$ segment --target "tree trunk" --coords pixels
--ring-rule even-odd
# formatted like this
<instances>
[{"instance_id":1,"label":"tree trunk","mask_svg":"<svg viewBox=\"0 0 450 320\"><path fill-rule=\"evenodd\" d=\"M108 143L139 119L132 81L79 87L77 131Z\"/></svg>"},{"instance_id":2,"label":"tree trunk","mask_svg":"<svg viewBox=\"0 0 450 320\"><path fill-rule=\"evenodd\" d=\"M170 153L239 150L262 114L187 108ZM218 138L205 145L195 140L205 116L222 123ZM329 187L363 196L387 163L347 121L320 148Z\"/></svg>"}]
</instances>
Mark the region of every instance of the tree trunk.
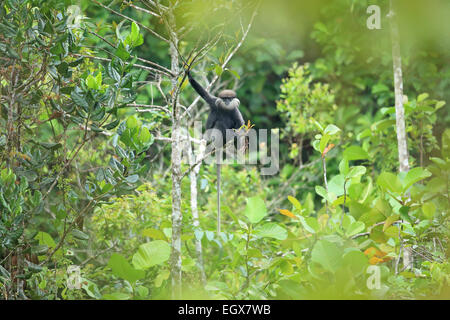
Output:
<instances>
[{"instance_id":1,"label":"tree trunk","mask_svg":"<svg viewBox=\"0 0 450 320\"><path fill-rule=\"evenodd\" d=\"M193 219L193 223L194 229L199 229L200 226L199 221L198 207L197 200L198 191L197 186L197 179L200 168L200 164L198 164L189 172L190 178L190 188L191 192L190 196L191 204L191 210ZM195 248L197 259L197 265L200 271L201 280L203 285L207 284L206 283L206 277L204 269L203 257L202 252L202 246L201 239L195 238ZM190 141L188 141L189 163L192 167L197 161L197 160L202 158L204 152L201 151L205 148L200 148L199 156L195 157L191 147Z\"/></svg>"},{"instance_id":2,"label":"tree trunk","mask_svg":"<svg viewBox=\"0 0 450 320\"><path fill-rule=\"evenodd\" d=\"M181 129L180 116L178 110L178 97L177 93L179 65L179 59L177 47L178 45L178 38L176 32L171 31L170 53L171 57L171 70L173 75L171 80L172 112L172 150L171 155L172 159L172 249L170 263L172 282L172 299L180 299L182 294L182 273L181 269L182 261L181 245L182 223L181 200L182 195L181 184L182 175L181 170L181 158L182 154L181 145ZM173 31L175 29L175 18L169 8L168 14L169 22Z\"/></svg>"},{"instance_id":3,"label":"tree trunk","mask_svg":"<svg viewBox=\"0 0 450 320\"><path fill-rule=\"evenodd\" d=\"M405 172L409 171L409 166L407 144L407 139L405 127L405 116L403 102L403 84L402 71L400 47L400 43L398 27L396 21L395 12L392 0L390 0L390 24L392 48L393 69L394 77L395 99L396 121L396 127L398 147L399 167L399 172ZM413 262L411 248L409 247L405 247L403 253L403 261L405 269L411 269Z\"/></svg>"}]
</instances>

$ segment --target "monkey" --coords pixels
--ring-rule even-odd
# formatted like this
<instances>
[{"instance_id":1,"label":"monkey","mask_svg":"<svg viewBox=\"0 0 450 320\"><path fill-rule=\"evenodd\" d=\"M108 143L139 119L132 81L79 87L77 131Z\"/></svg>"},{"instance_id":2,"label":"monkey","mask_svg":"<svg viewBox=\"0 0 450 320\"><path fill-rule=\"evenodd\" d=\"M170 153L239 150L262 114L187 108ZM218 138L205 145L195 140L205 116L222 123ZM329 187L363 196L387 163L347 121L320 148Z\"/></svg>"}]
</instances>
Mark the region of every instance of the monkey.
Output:
<instances>
[{"instance_id":1,"label":"monkey","mask_svg":"<svg viewBox=\"0 0 450 320\"><path fill-rule=\"evenodd\" d=\"M194 79L188 69L187 73L190 84L205 102L209 105L210 109L206 124L206 130L215 129L221 132L221 137L215 136L214 139L221 138L223 141L215 141L216 145L222 147L228 142L227 139L226 130L233 129L237 130L243 127L245 124L243 117L239 109L240 101L236 96L235 90L224 90L219 93L217 97L209 93ZM220 235L220 190L221 166L218 160L217 162L216 168L217 170L217 231ZM233 139L236 134L231 137L227 137Z\"/></svg>"}]
</instances>

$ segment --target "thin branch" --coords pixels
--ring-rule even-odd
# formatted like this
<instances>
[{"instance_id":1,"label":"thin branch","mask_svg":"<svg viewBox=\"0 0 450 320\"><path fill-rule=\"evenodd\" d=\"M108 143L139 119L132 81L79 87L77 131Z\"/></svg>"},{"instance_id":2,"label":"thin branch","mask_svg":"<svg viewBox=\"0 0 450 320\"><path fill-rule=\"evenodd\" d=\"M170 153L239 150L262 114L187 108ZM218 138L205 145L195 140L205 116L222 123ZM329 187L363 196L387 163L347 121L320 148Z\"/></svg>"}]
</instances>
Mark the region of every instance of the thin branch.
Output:
<instances>
[{"instance_id":1,"label":"thin branch","mask_svg":"<svg viewBox=\"0 0 450 320\"><path fill-rule=\"evenodd\" d=\"M150 112L153 110L161 110L169 114L170 114L170 110L165 106L154 105L140 104L131 103L126 105L130 107L135 107L137 112ZM146 108L144 109L137 109L139 108Z\"/></svg>"},{"instance_id":2,"label":"thin branch","mask_svg":"<svg viewBox=\"0 0 450 320\"><path fill-rule=\"evenodd\" d=\"M156 17L160 17L160 15L154 12L140 7L135 5L130 2L126 1L123 1L123 3L139 11L141 11L148 14Z\"/></svg>"},{"instance_id":3,"label":"thin branch","mask_svg":"<svg viewBox=\"0 0 450 320\"><path fill-rule=\"evenodd\" d=\"M169 75L173 76L172 71L166 68L167 67L162 66L157 63L135 56L132 57L135 58L140 61L154 66L161 69ZM86 31L97 37L106 43L113 48L117 48L116 46L105 38L94 32L89 30ZM107 52L110 54L113 54L109 52Z\"/></svg>"},{"instance_id":4,"label":"thin branch","mask_svg":"<svg viewBox=\"0 0 450 320\"><path fill-rule=\"evenodd\" d=\"M137 24L143 28L148 31L153 35L161 40L165 42L168 42L168 40L154 31L148 27L137 21L106 6L102 4L96 0L90 0L93 2L107 10L125 19L133 22Z\"/></svg>"},{"instance_id":5,"label":"thin branch","mask_svg":"<svg viewBox=\"0 0 450 320\"><path fill-rule=\"evenodd\" d=\"M157 73L163 74L167 76L171 77L171 75L166 73L166 72L150 67L138 64L133 64L133 66L138 68L141 69ZM83 58L93 59L103 61L108 62L112 61L112 59L94 56L88 55L76 54L74 53L71 55ZM128 65L131 63L125 63Z\"/></svg>"}]
</instances>

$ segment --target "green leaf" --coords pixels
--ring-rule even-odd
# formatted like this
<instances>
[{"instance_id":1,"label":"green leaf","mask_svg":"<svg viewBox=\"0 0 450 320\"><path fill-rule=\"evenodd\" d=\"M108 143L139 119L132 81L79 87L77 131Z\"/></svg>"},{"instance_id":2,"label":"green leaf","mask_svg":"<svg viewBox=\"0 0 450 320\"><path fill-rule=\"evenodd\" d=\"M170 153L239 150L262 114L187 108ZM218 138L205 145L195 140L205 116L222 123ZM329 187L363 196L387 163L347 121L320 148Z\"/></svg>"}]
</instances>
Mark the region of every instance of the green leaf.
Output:
<instances>
[{"instance_id":1,"label":"green leaf","mask_svg":"<svg viewBox=\"0 0 450 320\"><path fill-rule=\"evenodd\" d=\"M77 229L73 229L72 232L71 232L74 237L80 240L88 240L90 236L85 233Z\"/></svg>"},{"instance_id":2,"label":"green leaf","mask_svg":"<svg viewBox=\"0 0 450 320\"><path fill-rule=\"evenodd\" d=\"M221 66L222 65L216 64L214 70L217 76L221 76L222 72L223 74L223 70Z\"/></svg>"},{"instance_id":3,"label":"green leaf","mask_svg":"<svg viewBox=\"0 0 450 320\"><path fill-rule=\"evenodd\" d=\"M325 149L328 143L331 138L331 136L327 134L325 134L321 137L319 145L319 150L322 154Z\"/></svg>"},{"instance_id":4,"label":"green leaf","mask_svg":"<svg viewBox=\"0 0 450 320\"><path fill-rule=\"evenodd\" d=\"M145 144L150 141L151 137L152 137L147 127L142 127L140 135L140 139L141 143Z\"/></svg>"},{"instance_id":5,"label":"green leaf","mask_svg":"<svg viewBox=\"0 0 450 320\"><path fill-rule=\"evenodd\" d=\"M112 270L113 274L123 279L133 283L140 279L144 278L145 274L144 270L137 270L131 266L128 262L121 254L113 253L110 258L108 265Z\"/></svg>"},{"instance_id":6,"label":"green leaf","mask_svg":"<svg viewBox=\"0 0 450 320\"><path fill-rule=\"evenodd\" d=\"M338 127L332 124L329 125L325 128L324 133L330 135L330 136L335 134L341 131Z\"/></svg>"},{"instance_id":7,"label":"green leaf","mask_svg":"<svg viewBox=\"0 0 450 320\"><path fill-rule=\"evenodd\" d=\"M113 121L112 122L108 124L103 126L104 129L109 130L113 129L120 123L120 119L115 119L117 120Z\"/></svg>"},{"instance_id":8,"label":"green leaf","mask_svg":"<svg viewBox=\"0 0 450 320\"><path fill-rule=\"evenodd\" d=\"M344 158L340 161L339 166L339 170L342 175L346 175L349 171L349 164L347 159Z\"/></svg>"},{"instance_id":9,"label":"green leaf","mask_svg":"<svg viewBox=\"0 0 450 320\"><path fill-rule=\"evenodd\" d=\"M167 270L162 270L155 279L155 285L157 288L161 286L163 282L163 281L168 279L170 275L170 272Z\"/></svg>"},{"instance_id":10,"label":"green leaf","mask_svg":"<svg viewBox=\"0 0 450 320\"><path fill-rule=\"evenodd\" d=\"M88 76L85 81L85 82L89 89L93 89L98 90L98 86L96 80L92 75L88 75Z\"/></svg>"},{"instance_id":11,"label":"green leaf","mask_svg":"<svg viewBox=\"0 0 450 320\"><path fill-rule=\"evenodd\" d=\"M139 26L133 21L132 24L131 32L131 36L134 43L137 39L138 39L140 30Z\"/></svg>"},{"instance_id":12,"label":"green leaf","mask_svg":"<svg viewBox=\"0 0 450 320\"><path fill-rule=\"evenodd\" d=\"M364 223L360 221L357 221L350 224L350 225L345 232L348 238L349 237L353 236L365 230L365 225Z\"/></svg>"},{"instance_id":13,"label":"green leaf","mask_svg":"<svg viewBox=\"0 0 450 320\"><path fill-rule=\"evenodd\" d=\"M316 186L315 189L316 193L322 197L322 198L327 199L328 199L327 194L327 192L325 188L321 186Z\"/></svg>"},{"instance_id":14,"label":"green leaf","mask_svg":"<svg viewBox=\"0 0 450 320\"><path fill-rule=\"evenodd\" d=\"M124 42L120 42L118 47L117 48L115 52L115 55L121 59L122 61L126 61L129 59L130 55L130 54L126 49L123 43Z\"/></svg>"},{"instance_id":15,"label":"green leaf","mask_svg":"<svg viewBox=\"0 0 450 320\"><path fill-rule=\"evenodd\" d=\"M136 174L129 176L124 179L129 183L136 183L138 181L139 177L137 174Z\"/></svg>"},{"instance_id":16,"label":"green leaf","mask_svg":"<svg viewBox=\"0 0 450 320\"><path fill-rule=\"evenodd\" d=\"M386 219L386 220L383 227L383 232L387 230L386 229L390 227L394 222L398 220L400 216L398 214L394 214L390 216Z\"/></svg>"},{"instance_id":17,"label":"green leaf","mask_svg":"<svg viewBox=\"0 0 450 320\"><path fill-rule=\"evenodd\" d=\"M285 240L287 237L287 230L275 223L266 223L261 226L255 229L255 234L260 237L263 237L274 238L278 240Z\"/></svg>"},{"instance_id":18,"label":"green leaf","mask_svg":"<svg viewBox=\"0 0 450 320\"><path fill-rule=\"evenodd\" d=\"M366 172L366 168L363 166L354 166L356 167L352 167L346 176L346 178L353 178L361 176L365 174Z\"/></svg>"},{"instance_id":19,"label":"green leaf","mask_svg":"<svg viewBox=\"0 0 450 320\"><path fill-rule=\"evenodd\" d=\"M234 75L237 79L240 79L240 77L237 71L226 68L225 71L227 71Z\"/></svg>"},{"instance_id":20,"label":"green leaf","mask_svg":"<svg viewBox=\"0 0 450 320\"><path fill-rule=\"evenodd\" d=\"M130 118L129 116L126 122L127 128L132 129L137 127L138 125L138 121L134 116L130 116Z\"/></svg>"},{"instance_id":21,"label":"green leaf","mask_svg":"<svg viewBox=\"0 0 450 320\"><path fill-rule=\"evenodd\" d=\"M55 150L62 147L62 144L60 143L53 143L39 142L39 146L40 145L43 147L47 149L54 150Z\"/></svg>"},{"instance_id":22,"label":"green leaf","mask_svg":"<svg viewBox=\"0 0 450 320\"><path fill-rule=\"evenodd\" d=\"M88 103L83 96L82 96L74 90L71 94L71 98L74 102L77 105L84 108L86 110L88 110L89 106Z\"/></svg>"},{"instance_id":23,"label":"green leaf","mask_svg":"<svg viewBox=\"0 0 450 320\"><path fill-rule=\"evenodd\" d=\"M288 199L293 205L301 214L302 211L302 206L300 202L295 198L291 196L288 196Z\"/></svg>"},{"instance_id":24,"label":"green leaf","mask_svg":"<svg viewBox=\"0 0 450 320\"><path fill-rule=\"evenodd\" d=\"M361 160L368 159L369 157L368 153L365 150L358 146L351 146L345 149L343 154L345 159L349 160L347 161L356 160Z\"/></svg>"},{"instance_id":25,"label":"green leaf","mask_svg":"<svg viewBox=\"0 0 450 320\"><path fill-rule=\"evenodd\" d=\"M99 71L95 78L96 88L97 90L101 88L102 84L102 72Z\"/></svg>"},{"instance_id":26,"label":"green leaf","mask_svg":"<svg viewBox=\"0 0 450 320\"><path fill-rule=\"evenodd\" d=\"M155 265L158 265L163 263L169 259L171 250L170 246L167 242L160 240L156 240L141 245L138 250L133 256L132 260L133 266L137 269L147 269Z\"/></svg>"},{"instance_id":27,"label":"green leaf","mask_svg":"<svg viewBox=\"0 0 450 320\"><path fill-rule=\"evenodd\" d=\"M409 214L410 207L406 206L402 206L399 210L401 218L406 221L410 223L413 223L413 221Z\"/></svg>"},{"instance_id":28,"label":"green leaf","mask_svg":"<svg viewBox=\"0 0 450 320\"><path fill-rule=\"evenodd\" d=\"M358 250L352 250L344 254L343 259L343 265L344 265L350 269L354 275L356 275L361 274L365 272L369 264L367 256L364 255L364 253Z\"/></svg>"},{"instance_id":29,"label":"green leaf","mask_svg":"<svg viewBox=\"0 0 450 320\"><path fill-rule=\"evenodd\" d=\"M47 233L45 232L38 232L38 233L35 237L35 239L38 239L40 245L46 245L50 248L52 248L56 247L56 244L52 237Z\"/></svg>"},{"instance_id":30,"label":"green leaf","mask_svg":"<svg viewBox=\"0 0 450 320\"><path fill-rule=\"evenodd\" d=\"M419 95L417 99L417 102L419 102L423 101L429 97L429 94L427 93L423 93Z\"/></svg>"},{"instance_id":31,"label":"green leaf","mask_svg":"<svg viewBox=\"0 0 450 320\"><path fill-rule=\"evenodd\" d=\"M244 214L249 220L253 224L257 223L263 219L267 214L267 209L263 199L262 199L258 197L252 197L247 199L247 204L245 209Z\"/></svg>"},{"instance_id":32,"label":"green leaf","mask_svg":"<svg viewBox=\"0 0 450 320\"><path fill-rule=\"evenodd\" d=\"M149 228L145 229L140 233L144 236L152 238L158 240L163 240L167 241L167 238L164 233L160 230L152 228Z\"/></svg>"},{"instance_id":33,"label":"green leaf","mask_svg":"<svg viewBox=\"0 0 450 320\"><path fill-rule=\"evenodd\" d=\"M402 191L402 185L398 177L395 175L391 173L387 172L382 172L379 176L377 180L377 184L384 190L388 190L395 193L401 193Z\"/></svg>"},{"instance_id":34,"label":"green leaf","mask_svg":"<svg viewBox=\"0 0 450 320\"><path fill-rule=\"evenodd\" d=\"M342 251L333 243L326 240L319 240L314 247L311 253L311 259L312 261L320 264L326 270L334 273L340 266L342 262Z\"/></svg>"},{"instance_id":35,"label":"green leaf","mask_svg":"<svg viewBox=\"0 0 450 320\"><path fill-rule=\"evenodd\" d=\"M426 218L431 220L434 216L435 210L436 212L436 207L434 203L432 202L427 202L422 205L422 211L424 215Z\"/></svg>"},{"instance_id":36,"label":"green leaf","mask_svg":"<svg viewBox=\"0 0 450 320\"><path fill-rule=\"evenodd\" d=\"M309 217L305 219L303 216L300 216L298 217L303 227L307 231L311 233L315 233L319 231L320 227L320 226L317 220L313 217Z\"/></svg>"},{"instance_id":37,"label":"green leaf","mask_svg":"<svg viewBox=\"0 0 450 320\"><path fill-rule=\"evenodd\" d=\"M408 171L405 178L403 182L403 191L405 191L409 189L413 184L426 178L432 175L431 174L430 172L420 167L416 167Z\"/></svg>"}]
</instances>

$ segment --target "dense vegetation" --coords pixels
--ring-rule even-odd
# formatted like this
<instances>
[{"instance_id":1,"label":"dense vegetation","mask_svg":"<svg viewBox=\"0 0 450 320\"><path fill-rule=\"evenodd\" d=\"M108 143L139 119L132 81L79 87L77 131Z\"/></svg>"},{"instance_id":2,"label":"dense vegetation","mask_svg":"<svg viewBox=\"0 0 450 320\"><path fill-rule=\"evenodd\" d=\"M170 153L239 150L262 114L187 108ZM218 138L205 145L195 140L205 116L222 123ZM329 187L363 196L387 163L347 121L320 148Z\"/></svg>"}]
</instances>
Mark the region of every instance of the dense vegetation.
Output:
<instances>
[{"instance_id":1,"label":"dense vegetation","mask_svg":"<svg viewBox=\"0 0 450 320\"><path fill-rule=\"evenodd\" d=\"M450 136L448 107L450 78L449 3L443 0L398 2L399 39L391 36L388 0L381 3L381 30L369 30L366 26L368 1L206 1L4 0L0 2L0 292L2 299L168 299L172 298L225 299L399 299L450 298L449 224L450 204ZM193 163L181 154L193 133L194 120L206 121L207 107L189 86L184 70L190 65L196 78L214 92L233 87L241 101L240 111L255 129L279 129L279 173L261 176L262 163L222 165L222 233L216 233L216 173L214 164ZM397 106L399 102L404 108L409 169L399 171ZM392 42L400 46L403 72L403 101L395 100ZM187 151L196 160L198 144L191 138ZM259 160L263 149L275 142L272 138L252 156Z\"/></svg>"}]
</instances>

